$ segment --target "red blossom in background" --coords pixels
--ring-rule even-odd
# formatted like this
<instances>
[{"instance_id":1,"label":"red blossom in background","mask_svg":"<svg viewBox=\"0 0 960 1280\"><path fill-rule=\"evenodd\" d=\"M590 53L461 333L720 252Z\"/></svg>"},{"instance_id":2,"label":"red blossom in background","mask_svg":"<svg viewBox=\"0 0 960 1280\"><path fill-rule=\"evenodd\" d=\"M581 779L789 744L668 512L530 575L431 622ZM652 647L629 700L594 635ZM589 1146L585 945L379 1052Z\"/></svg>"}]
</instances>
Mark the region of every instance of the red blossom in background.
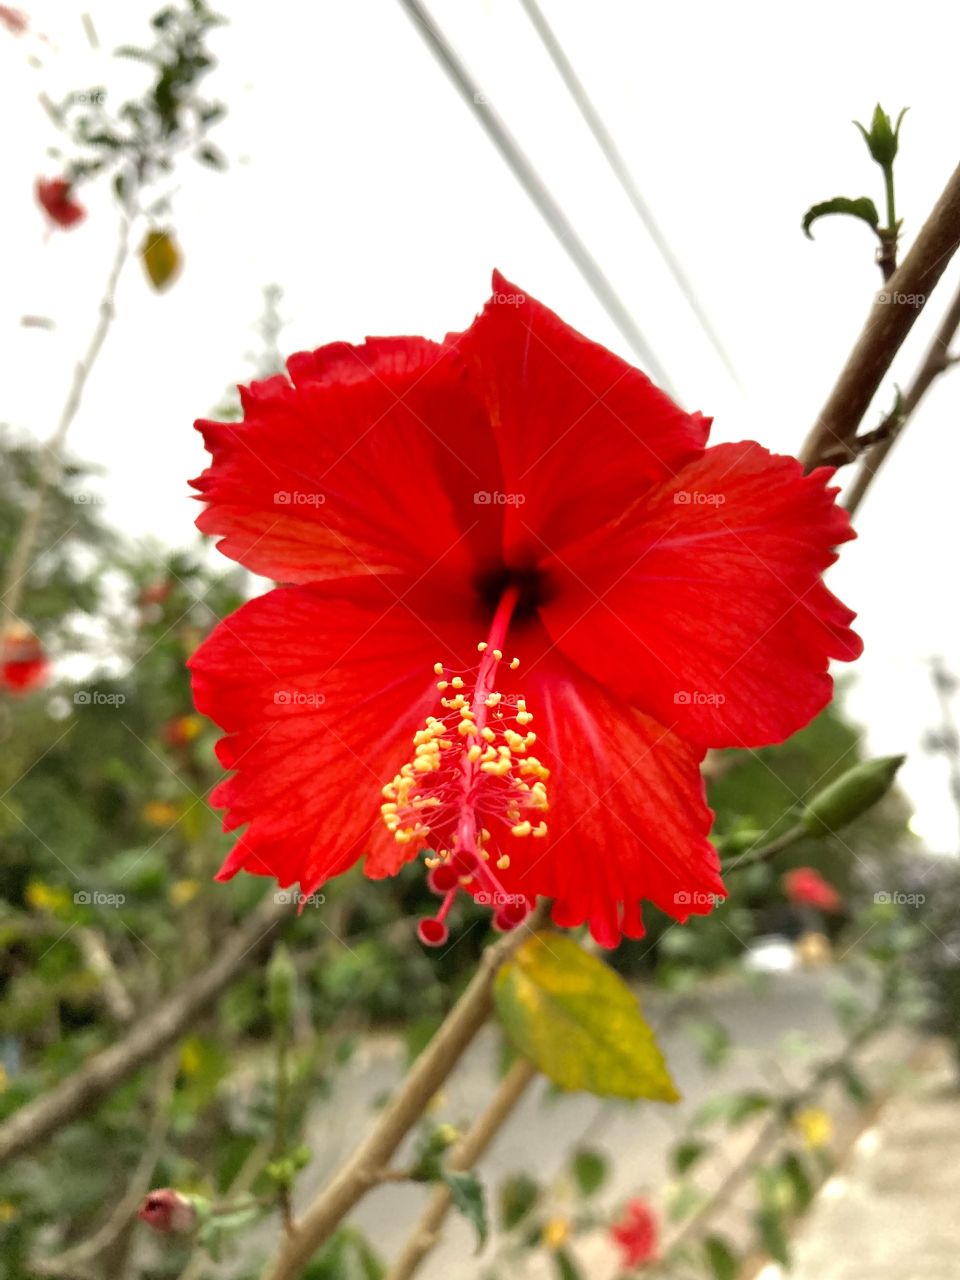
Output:
<instances>
[{"instance_id":1,"label":"red blossom in background","mask_svg":"<svg viewBox=\"0 0 960 1280\"><path fill-rule=\"evenodd\" d=\"M7 629L0 640L0 682L7 691L15 695L26 694L42 686L47 680L50 669L50 663L41 641L30 629L20 624L15 624Z\"/></svg>"},{"instance_id":2,"label":"red blossom in background","mask_svg":"<svg viewBox=\"0 0 960 1280\"><path fill-rule=\"evenodd\" d=\"M26 14L19 10L0 4L0 24L4 25L13 35L22 35L28 27L28 19Z\"/></svg>"},{"instance_id":3,"label":"red blossom in background","mask_svg":"<svg viewBox=\"0 0 960 1280\"><path fill-rule=\"evenodd\" d=\"M86 216L86 208L72 198L72 184L66 179L61 178L51 179L38 178L35 186L36 198L50 219L58 226L68 229L82 221Z\"/></svg>"},{"instance_id":4,"label":"red blossom in background","mask_svg":"<svg viewBox=\"0 0 960 1280\"><path fill-rule=\"evenodd\" d=\"M183 1234L192 1230L196 1224L198 1215L195 1206L189 1198L172 1188L159 1188L148 1193L136 1216L160 1234Z\"/></svg>"},{"instance_id":5,"label":"red blossom in background","mask_svg":"<svg viewBox=\"0 0 960 1280\"><path fill-rule=\"evenodd\" d=\"M862 646L848 626L854 617L821 582L839 544L853 536L824 468L805 476L799 463L749 442L706 447L709 420L683 411L639 372L495 275L493 297L469 330L438 343L419 338L375 338L294 355L282 375L242 390L243 423L199 422L213 463L194 484L206 506L197 523L231 559L282 584L226 618L191 659L196 706L225 729L218 756L232 775L213 793L229 831L246 827L219 874L226 879L242 869L311 891L364 856L368 876L390 876L426 848L442 906L426 940L443 942L446 913L460 888L493 906L501 928L517 923L537 895L551 897L558 925L587 923L603 945L642 935L641 899L679 919L709 911L723 891L699 766L707 747L756 747L781 741L808 722L832 697L829 658L854 659Z\"/></svg>"},{"instance_id":6,"label":"red blossom in background","mask_svg":"<svg viewBox=\"0 0 960 1280\"><path fill-rule=\"evenodd\" d=\"M835 886L826 880L816 869L809 867L799 867L786 872L783 877L784 892L791 903L798 906L810 906L825 912L831 913L839 911L842 906L842 898Z\"/></svg>"},{"instance_id":7,"label":"red blossom in background","mask_svg":"<svg viewBox=\"0 0 960 1280\"><path fill-rule=\"evenodd\" d=\"M618 1245L622 1254L621 1264L625 1269L643 1267L657 1259L658 1227L656 1216L645 1199L635 1198L628 1202L621 1220L610 1227L609 1234L614 1243Z\"/></svg>"}]
</instances>

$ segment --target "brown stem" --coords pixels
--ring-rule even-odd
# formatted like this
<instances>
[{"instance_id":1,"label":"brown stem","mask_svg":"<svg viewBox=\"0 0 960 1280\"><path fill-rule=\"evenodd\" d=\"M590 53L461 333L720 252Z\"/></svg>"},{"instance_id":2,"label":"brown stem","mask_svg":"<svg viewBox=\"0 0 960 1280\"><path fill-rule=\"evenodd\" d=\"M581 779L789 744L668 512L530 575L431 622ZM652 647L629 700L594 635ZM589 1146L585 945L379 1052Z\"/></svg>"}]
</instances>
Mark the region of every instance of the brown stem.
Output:
<instances>
[{"instance_id":1,"label":"brown stem","mask_svg":"<svg viewBox=\"0 0 960 1280\"><path fill-rule=\"evenodd\" d=\"M183 988L164 999L152 1013L142 1018L125 1037L91 1057L84 1066L47 1092L12 1114L0 1128L0 1163L38 1144L83 1111L88 1111L107 1093L167 1048L259 954L276 925L291 912L287 903L278 904L271 894L223 943L215 960Z\"/></svg>"},{"instance_id":2,"label":"brown stem","mask_svg":"<svg viewBox=\"0 0 960 1280\"><path fill-rule=\"evenodd\" d=\"M802 450L801 460L808 469L818 465L823 456L852 440L863 417L899 349L960 242L960 166L952 174L942 194L907 255L875 301L858 340Z\"/></svg>"},{"instance_id":3,"label":"brown stem","mask_svg":"<svg viewBox=\"0 0 960 1280\"><path fill-rule=\"evenodd\" d=\"M422 1114L439 1087L443 1084L488 1018L493 1008L493 983L498 969L511 957L531 933L544 925L549 917L549 903L541 902L529 920L486 951L475 975L376 1122L372 1130L295 1224L292 1233L282 1242L278 1255L265 1273L266 1280L294 1280L348 1212L376 1181L379 1170L387 1167L404 1137Z\"/></svg>"},{"instance_id":4,"label":"brown stem","mask_svg":"<svg viewBox=\"0 0 960 1280\"><path fill-rule=\"evenodd\" d=\"M66 436L79 408L87 380L101 350L115 315L115 295L120 275L127 258L130 226L127 216L122 216L120 224L116 251L99 308L97 322L84 356L76 365L73 378L56 430L41 452L37 486L9 559L0 602L6 613L16 616L30 564L30 559L39 531L43 507L47 494L61 467L61 452Z\"/></svg>"},{"instance_id":5,"label":"brown stem","mask_svg":"<svg viewBox=\"0 0 960 1280\"><path fill-rule=\"evenodd\" d=\"M851 515L857 511L877 472L889 454L932 383L951 366L947 352L960 326L960 289L958 289L921 363L903 397L891 428L885 439L868 452L861 462L858 473L844 500L844 505Z\"/></svg>"},{"instance_id":6,"label":"brown stem","mask_svg":"<svg viewBox=\"0 0 960 1280\"><path fill-rule=\"evenodd\" d=\"M469 1171L483 1154L508 1118L537 1074L537 1069L527 1059L521 1058L516 1061L504 1077L488 1106L453 1149L448 1157L447 1166L452 1171ZM387 1273L386 1280L410 1280L440 1239L439 1233L451 1205L449 1188L441 1184L435 1188L423 1213L399 1256Z\"/></svg>"}]
</instances>

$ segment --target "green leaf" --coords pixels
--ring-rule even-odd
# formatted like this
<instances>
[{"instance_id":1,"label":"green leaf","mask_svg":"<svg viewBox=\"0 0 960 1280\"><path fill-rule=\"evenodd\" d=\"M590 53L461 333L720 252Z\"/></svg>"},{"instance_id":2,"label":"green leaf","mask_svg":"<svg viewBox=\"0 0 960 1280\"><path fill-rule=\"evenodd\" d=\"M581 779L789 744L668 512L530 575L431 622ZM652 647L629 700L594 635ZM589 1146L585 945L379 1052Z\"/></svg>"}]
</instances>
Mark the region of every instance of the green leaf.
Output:
<instances>
[{"instance_id":1,"label":"green leaf","mask_svg":"<svg viewBox=\"0 0 960 1280\"><path fill-rule=\"evenodd\" d=\"M869 1087L861 1075L848 1063L838 1064L836 1074L851 1101L862 1106L870 1102L872 1096Z\"/></svg>"},{"instance_id":2,"label":"green leaf","mask_svg":"<svg viewBox=\"0 0 960 1280\"><path fill-rule=\"evenodd\" d=\"M672 1166L675 1173L681 1175L687 1173L701 1158L709 1148L709 1144L699 1141L691 1140L679 1144L672 1153Z\"/></svg>"},{"instance_id":3,"label":"green leaf","mask_svg":"<svg viewBox=\"0 0 960 1280\"><path fill-rule=\"evenodd\" d=\"M813 205L805 213L802 224L803 231L808 238L813 239L810 229L814 221L824 216L839 214L855 217L865 221L875 232L879 225L879 217L876 207L871 199L867 197L852 199L844 197L836 197L830 200Z\"/></svg>"},{"instance_id":4,"label":"green leaf","mask_svg":"<svg viewBox=\"0 0 960 1280\"><path fill-rule=\"evenodd\" d=\"M813 1189L811 1181L801 1160L796 1153L791 1152L786 1155L782 1164L782 1171L791 1187L796 1212L802 1212L809 1206L813 1197Z\"/></svg>"},{"instance_id":5,"label":"green leaf","mask_svg":"<svg viewBox=\"0 0 960 1280\"><path fill-rule=\"evenodd\" d=\"M715 1280L736 1280L739 1270L739 1261L723 1237L711 1236L704 1240L704 1250L707 1263Z\"/></svg>"},{"instance_id":6,"label":"green leaf","mask_svg":"<svg viewBox=\"0 0 960 1280\"><path fill-rule=\"evenodd\" d=\"M565 1250L558 1250L553 1253L553 1258L558 1280L583 1280L583 1274L569 1253Z\"/></svg>"},{"instance_id":7,"label":"green leaf","mask_svg":"<svg viewBox=\"0 0 960 1280\"><path fill-rule=\"evenodd\" d=\"M758 1231L764 1247L772 1259L789 1269L789 1248L781 1214L772 1209L764 1209L757 1214L755 1219Z\"/></svg>"},{"instance_id":8,"label":"green leaf","mask_svg":"<svg viewBox=\"0 0 960 1280\"><path fill-rule=\"evenodd\" d=\"M746 1090L738 1092L714 1097L701 1106L694 1118L694 1125L701 1126L717 1121L723 1121L734 1127L750 1117L770 1107L772 1103L771 1095L755 1090Z\"/></svg>"},{"instance_id":9,"label":"green leaf","mask_svg":"<svg viewBox=\"0 0 960 1280\"><path fill-rule=\"evenodd\" d=\"M606 1179L608 1171L607 1161L601 1154L593 1150L583 1148L575 1152L572 1159L572 1170L574 1178L581 1193L585 1196L591 1196L600 1188Z\"/></svg>"},{"instance_id":10,"label":"green leaf","mask_svg":"<svg viewBox=\"0 0 960 1280\"><path fill-rule=\"evenodd\" d=\"M499 1188L499 1217L501 1226L504 1231L509 1231L523 1220L536 1204L540 1196L540 1185L527 1175L522 1173L509 1177Z\"/></svg>"},{"instance_id":11,"label":"green leaf","mask_svg":"<svg viewBox=\"0 0 960 1280\"><path fill-rule=\"evenodd\" d=\"M477 1253L483 1248L488 1237L489 1230L485 1196L482 1184L473 1172L465 1172L443 1169L439 1172L441 1180L448 1188L452 1201L457 1208L473 1225L477 1234Z\"/></svg>"},{"instance_id":12,"label":"green leaf","mask_svg":"<svg viewBox=\"0 0 960 1280\"><path fill-rule=\"evenodd\" d=\"M551 932L532 936L501 969L495 982L495 1002L500 1019L514 1046L556 1084L565 1090L585 1090L600 1096L677 1101L679 1097L649 1025L642 1016L635 995L611 968L567 937Z\"/></svg>"}]
</instances>

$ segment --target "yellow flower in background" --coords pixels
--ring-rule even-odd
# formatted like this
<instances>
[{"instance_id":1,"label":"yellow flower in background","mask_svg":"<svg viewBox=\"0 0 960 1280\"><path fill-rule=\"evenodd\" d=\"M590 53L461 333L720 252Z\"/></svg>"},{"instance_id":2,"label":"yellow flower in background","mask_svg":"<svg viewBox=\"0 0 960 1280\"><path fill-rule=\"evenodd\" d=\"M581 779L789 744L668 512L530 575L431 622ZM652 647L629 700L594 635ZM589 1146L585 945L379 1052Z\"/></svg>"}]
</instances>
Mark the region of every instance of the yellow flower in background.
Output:
<instances>
[{"instance_id":1,"label":"yellow flower in background","mask_svg":"<svg viewBox=\"0 0 960 1280\"><path fill-rule=\"evenodd\" d=\"M560 1248L569 1240L571 1232L570 1221L566 1218L558 1216L548 1220L544 1226L542 1236L542 1243L545 1249L556 1250Z\"/></svg>"},{"instance_id":2,"label":"yellow flower in background","mask_svg":"<svg viewBox=\"0 0 960 1280\"><path fill-rule=\"evenodd\" d=\"M19 1211L16 1206L12 1202L5 1200L0 1200L0 1224L5 1224L17 1219Z\"/></svg>"},{"instance_id":3,"label":"yellow flower in background","mask_svg":"<svg viewBox=\"0 0 960 1280\"><path fill-rule=\"evenodd\" d=\"M142 810L142 816L145 822L158 827L168 827L175 823L180 818L180 811L179 807L169 802L160 800L154 800L147 803Z\"/></svg>"},{"instance_id":4,"label":"yellow flower in background","mask_svg":"<svg viewBox=\"0 0 960 1280\"><path fill-rule=\"evenodd\" d=\"M799 1111L793 1118L793 1126L795 1130L801 1137L805 1145L812 1150L823 1148L829 1144L833 1136L833 1123L831 1117L823 1109L809 1108Z\"/></svg>"},{"instance_id":5,"label":"yellow flower in background","mask_svg":"<svg viewBox=\"0 0 960 1280\"><path fill-rule=\"evenodd\" d=\"M185 1041L181 1047L180 1056L180 1068L184 1075L189 1077L195 1075L200 1071L202 1064L202 1051L196 1040L192 1038Z\"/></svg>"},{"instance_id":6,"label":"yellow flower in background","mask_svg":"<svg viewBox=\"0 0 960 1280\"><path fill-rule=\"evenodd\" d=\"M27 886L25 892L25 899L29 906L38 911L47 911L53 914L62 914L67 911L71 903L71 895L63 886L52 886L40 881L30 881Z\"/></svg>"},{"instance_id":7,"label":"yellow flower in background","mask_svg":"<svg viewBox=\"0 0 960 1280\"><path fill-rule=\"evenodd\" d=\"M202 887L200 881L193 879L183 879L173 883L169 891L169 898L172 905L177 906L185 905L194 899Z\"/></svg>"}]
</instances>

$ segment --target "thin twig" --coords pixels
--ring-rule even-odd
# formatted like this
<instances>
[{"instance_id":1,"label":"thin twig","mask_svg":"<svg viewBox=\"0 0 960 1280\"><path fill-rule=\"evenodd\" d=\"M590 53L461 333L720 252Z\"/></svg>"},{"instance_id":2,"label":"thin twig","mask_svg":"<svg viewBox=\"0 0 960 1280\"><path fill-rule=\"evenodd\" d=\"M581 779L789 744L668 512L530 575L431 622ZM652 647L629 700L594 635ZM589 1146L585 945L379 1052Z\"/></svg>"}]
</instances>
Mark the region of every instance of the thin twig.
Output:
<instances>
[{"instance_id":1,"label":"thin twig","mask_svg":"<svg viewBox=\"0 0 960 1280\"><path fill-rule=\"evenodd\" d=\"M98 311L98 318L85 353L75 367L73 379L54 434L42 449L33 500L25 516L9 559L0 602L6 612L16 618L37 536L39 532L43 508L48 491L58 476L62 465L61 453L67 433L79 409L86 384L102 348L115 315L115 297L119 278L128 257L130 222L123 214L119 225L117 246Z\"/></svg>"},{"instance_id":2,"label":"thin twig","mask_svg":"<svg viewBox=\"0 0 960 1280\"><path fill-rule=\"evenodd\" d=\"M36 1145L84 1111L89 1111L101 1098L168 1047L209 1007L213 1000L255 960L275 928L291 911L289 904L276 902L270 894L248 918L223 940L215 960L182 988L164 999L153 1012L143 1017L123 1038L91 1057L79 1070L14 1113L0 1127L0 1163Z\"/></svg>"},{"instance_id":3,"label":"thin twig","mask_svg":"<svg viewBox=\"0 0 960 1280\"><path fill-rule=\"evenodd\" d=\"M548 921L550 904L542 901L527 921L485 952L476 973L375 1123L373 1129L299 1219L266 1272L267 1280L294 1280L340 1222L377 1180L378 1171L388 1166L402 1140L423 1113L439 1087L446 1080L493 1011L493 981L501 965L513 955L530 934Z\"/></svg>"},{"instance_id":4,"label":"thin twig","mask_svg":"<svg viewBox=\"0 0 960 1280\"><path fill-rule=\"evenodd\" d=\"M452 1171L468 1171L484 1153L537 1075L537 1068L525 1058L520 1058L512 1066L502 1080L489 1104L452 1150L447 1160L447 1167ZM399 1256L387 1273L386 1280L410 1280L440 1239L440 1230L451 1206L451 1196L448 1188L442 1184L436 1186L421 1217L418 1221Z\"/></svg>"},{"instance_id":5,"label":"thin twig","mask_svg":"<svg viewBox=\"0 0 960 1280\"><path fill-rule=\"evenodd\" d=\"M860 336L802 450L801 460L808 469L818 466L822 458L852 440L891 363L960 243L960 166L952 174L942 194L907 255L875 301Z\"/></svg>"},{"instance_id":6,"label":"thin twig","mask_svg":"<svg viewBox=\"0 0 960 1280\"><path fill-rule=\"evenodd\" d=\"M861 463L856 477L844 499L844 505L851 516L857 511L877 472L889 454L932 383L951 366L949 348L960 327L960 290L959 288L897 409L891 416L891 426L884 440L866 454Z\"/></svg>"}]
</instances>

